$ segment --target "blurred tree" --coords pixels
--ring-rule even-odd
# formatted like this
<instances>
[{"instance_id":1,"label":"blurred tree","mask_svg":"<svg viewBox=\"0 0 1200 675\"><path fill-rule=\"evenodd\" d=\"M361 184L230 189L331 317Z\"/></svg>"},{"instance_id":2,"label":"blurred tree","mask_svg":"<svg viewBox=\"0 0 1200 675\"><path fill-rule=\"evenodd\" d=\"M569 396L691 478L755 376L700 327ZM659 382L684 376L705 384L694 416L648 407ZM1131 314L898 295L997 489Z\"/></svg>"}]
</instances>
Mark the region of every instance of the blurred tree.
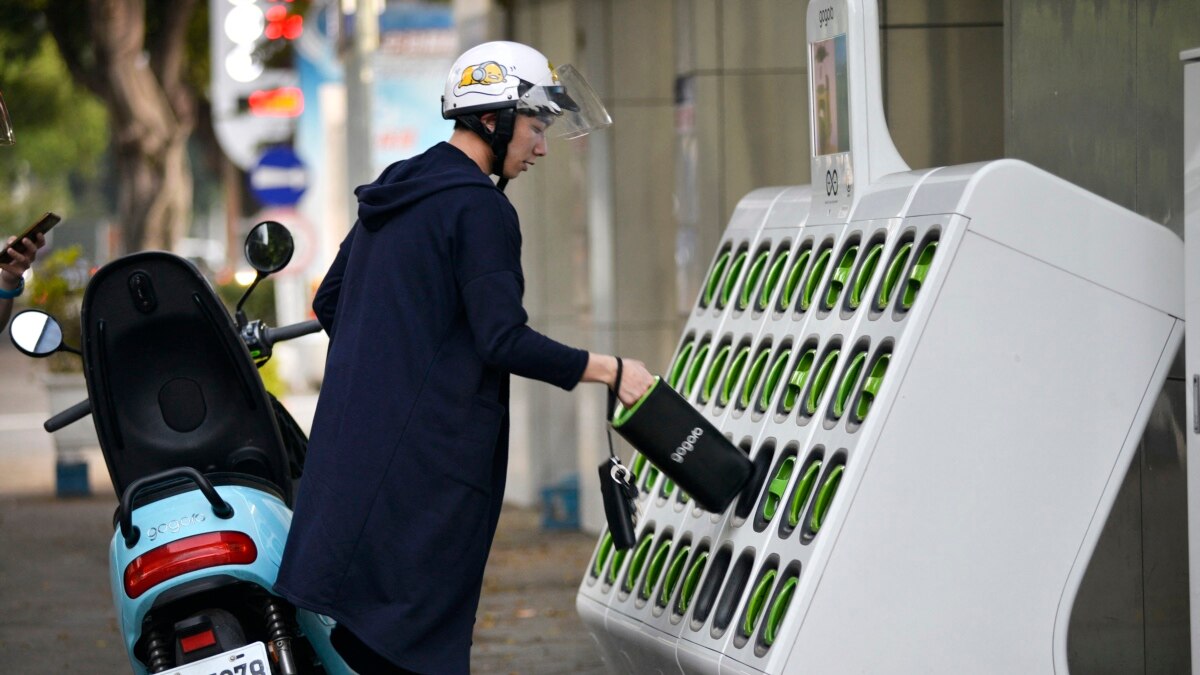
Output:
<instances>
[{"instance_id":1,"label":"blurred tree","mask_svg":"<svg viewBox=\"0 0 1200 675\"><path fill-rule=\"evenodd\" d=\"M77 186L99 178L101 159L108 142L107 117L103 103L75 84L66 69L51 38L43 31L15 30L5 15L9 12L6 5L0 12L0 91L4 92L16 132L17 145L0 151L0 233L7 234L22 229L47 210L71 214Z\"/></svg>"},{"instance_id":2,"label":"blurred tree","mask_svg":"<svg viewBox=\"0 0 1200 675\"><path fill-rule=\"evenodd\" d=\"M195 10L207 6L196 0L3 0L9 14L27 13L27 21L7 24L7 30L16 31L36 24L28 19L43 18L74 80L100 98L108 112L117 189L117 215L122 231L122 243L126 252L146 248L170 249L177 239L186 236L191 221L193 180L187 153L187 140L197 121L197 98L188 57L195 53L196 35L206 35L205 16ZM207 59L207 45L199 50Z\"/></svg>"}]
</instances>

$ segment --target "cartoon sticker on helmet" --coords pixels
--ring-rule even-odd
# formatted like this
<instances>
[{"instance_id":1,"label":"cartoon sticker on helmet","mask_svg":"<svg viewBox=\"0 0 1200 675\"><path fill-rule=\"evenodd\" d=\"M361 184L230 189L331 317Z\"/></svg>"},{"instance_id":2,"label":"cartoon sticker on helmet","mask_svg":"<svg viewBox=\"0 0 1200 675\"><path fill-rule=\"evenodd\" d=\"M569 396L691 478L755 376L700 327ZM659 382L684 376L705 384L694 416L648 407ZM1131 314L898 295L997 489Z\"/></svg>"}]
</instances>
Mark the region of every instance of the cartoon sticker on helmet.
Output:
<instances>
[{"instance_id":1,"label":"cartoon sticker on helmet","mask_svg":"<svg viewBox=\"0 0 1200 675\"><path fill-rule=\"evenodd\" d=\"M463 69L461 78L454 91L455 95L462 95L468 92L499 96L509 89L517 87L520 79L509 74L507 68L495 61L488 61L475 65L470 65Z\"/></svg>"}]
</instances>

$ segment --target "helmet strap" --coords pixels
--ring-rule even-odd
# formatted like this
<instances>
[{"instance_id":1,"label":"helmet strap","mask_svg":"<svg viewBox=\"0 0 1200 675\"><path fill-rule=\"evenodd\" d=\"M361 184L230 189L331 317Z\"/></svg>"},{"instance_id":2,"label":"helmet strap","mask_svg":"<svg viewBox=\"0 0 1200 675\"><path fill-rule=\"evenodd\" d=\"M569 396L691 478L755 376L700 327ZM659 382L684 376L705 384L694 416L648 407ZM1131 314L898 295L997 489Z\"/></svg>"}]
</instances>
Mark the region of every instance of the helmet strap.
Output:
<instances>
[{"instance_id":1,"label":"helmet strap","mask_svg":"<svg viewBox=\"0 0 1200 675\"><path fill-rule=\"evenodd\" d=\"M458 118L461 122L488 144L493 153L493 160L490 172L500 177L497 185L502 192L508 181L503 175L503 168L509 144L514 132L516 112L514 108L504 108L496 111L496 121L494 130L489 130L477 114L462 115Z\"/></svg>"},{"instance_id":2,"label":"helmet strap","mask_svg":"<svg viewBox=\"0 0 1200 675\"><path fill-rule=\"evenodd\" d=\"M503 173L504 164L510 142L513 137L516 113L514 108L507 108L496 111L496 127L490 142L494 157L491 172L499 176L497 187L503 192L507 184L508 180Z\"/></svg>"}]
</instances>

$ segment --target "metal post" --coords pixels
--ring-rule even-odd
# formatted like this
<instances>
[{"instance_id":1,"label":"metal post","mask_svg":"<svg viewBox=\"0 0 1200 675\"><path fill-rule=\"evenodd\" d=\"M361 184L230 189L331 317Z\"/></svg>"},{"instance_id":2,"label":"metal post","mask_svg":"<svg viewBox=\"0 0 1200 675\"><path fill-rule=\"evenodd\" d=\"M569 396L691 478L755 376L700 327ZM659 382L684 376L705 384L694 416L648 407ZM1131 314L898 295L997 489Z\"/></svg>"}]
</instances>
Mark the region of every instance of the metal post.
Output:
<instances>
[{"instance_id":1,"label":"metal post","mask_svg":"<svg viewBox=\"0 0 1200 675\"><path fill-rule=\"evenodd\" d=\"M353 29L350 48L345 63L345 78L347 94L347 175L349 191L374 179L375 173L372 163L371 120L373 97L373 71L371 58L379 43L379 0L355 0L354 5ZM354 222L357 216L357 202L351 202L350 222Z\"/></svg>"},{"instance_id":2,"label":"metal post","mask_svg":"<svg viewBox=\"0 0 1200 675\"><path fill-rule=\"evenodd\" d=\"M1188 322L1200 321L1200 48L1183 52L1180 57L1184 62L1184 172L1185 318ZM1188 454L1187 460L1189 565L1192 671L1200 673L1200 590L1200 409L1200 392L1196 391L1200 383L1200 331L1190 330L1185 336L1187 414L1192 418L1186 423ZM1194 450L1198 457L1191 457Z\"/></svg>"}]
</instances>

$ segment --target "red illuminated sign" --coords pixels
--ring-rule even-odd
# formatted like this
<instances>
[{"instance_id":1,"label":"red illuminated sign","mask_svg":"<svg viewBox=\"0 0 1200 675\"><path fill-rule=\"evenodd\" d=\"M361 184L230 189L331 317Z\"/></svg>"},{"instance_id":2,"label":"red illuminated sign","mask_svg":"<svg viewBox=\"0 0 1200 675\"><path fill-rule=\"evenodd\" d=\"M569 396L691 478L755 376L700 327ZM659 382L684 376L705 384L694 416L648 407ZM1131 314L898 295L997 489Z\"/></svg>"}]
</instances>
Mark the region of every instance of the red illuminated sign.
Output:
<instances>
[{"instance_id":1,"label":"red illuminated sign","mask_svg":"<svg viewBox=\"0 0 1200 675\"><path fill-rule=\"evenodd\" d=\"M266 25L264 29L264 36L270 40L280 39L293 40L301 36L303 29L303 17L299 15L289 15L287 7L283 5L273 5L265 13Z\"/></svg>"},{"instance_id":2,"label":"red illuminated sign","mask_svg":"<svg viewBox=\"0 0 1200 675\"><path fill-rule=\"evenodd\" d=\"M250 113L255 116L264 117L298 117L304 110L304 99L301 89L297 87L281 87L276 89L266 90L256 90L249 95L248 102Z\"/></svg>"}]
</instances>

